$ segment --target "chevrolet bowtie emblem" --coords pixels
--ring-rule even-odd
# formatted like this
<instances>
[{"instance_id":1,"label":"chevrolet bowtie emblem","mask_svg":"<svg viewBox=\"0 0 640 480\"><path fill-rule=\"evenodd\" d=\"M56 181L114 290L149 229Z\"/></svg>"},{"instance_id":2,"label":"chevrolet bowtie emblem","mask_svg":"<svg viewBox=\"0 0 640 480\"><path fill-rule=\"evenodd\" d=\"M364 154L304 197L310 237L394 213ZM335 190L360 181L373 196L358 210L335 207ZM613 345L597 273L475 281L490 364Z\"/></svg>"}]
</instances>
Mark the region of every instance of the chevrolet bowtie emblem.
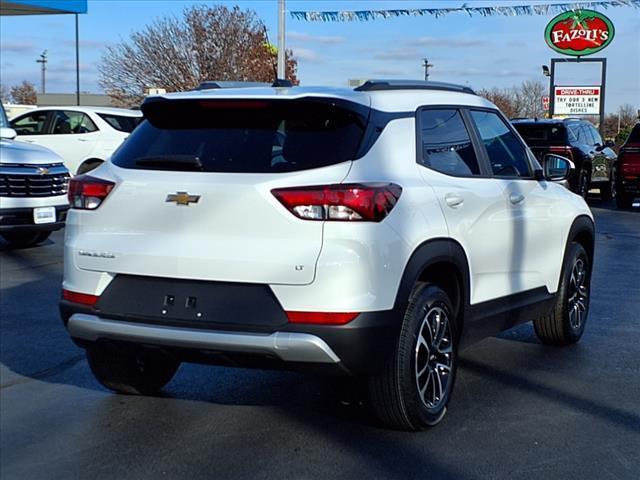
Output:
<instances>
[{"instance_id":1,"label":"chevrolet bowtie emblem","mask_svg":"<svg viewBox=\"0 0 640 480\"><path fill-rule=\"evenodd\" d=\"M48 168L44 167L38 167L37 169L37 173L40 175L45 175L50 173L50 171Z\"/></svg>"},{"instance_id":2,"label":"chevrolet bowtie emblem","mask_svg":"<svg viewBox=\"0 0 640 480\"><path fill-rule=\"evenodd\" d=\"M199 199L200 199L200 195L191 195L187 192L177 192L174 194L168 194L165 201L168 202L174 202L178 205L182 205L187 206L191 203L198 203Z\"/></svg>"}]
</instances>

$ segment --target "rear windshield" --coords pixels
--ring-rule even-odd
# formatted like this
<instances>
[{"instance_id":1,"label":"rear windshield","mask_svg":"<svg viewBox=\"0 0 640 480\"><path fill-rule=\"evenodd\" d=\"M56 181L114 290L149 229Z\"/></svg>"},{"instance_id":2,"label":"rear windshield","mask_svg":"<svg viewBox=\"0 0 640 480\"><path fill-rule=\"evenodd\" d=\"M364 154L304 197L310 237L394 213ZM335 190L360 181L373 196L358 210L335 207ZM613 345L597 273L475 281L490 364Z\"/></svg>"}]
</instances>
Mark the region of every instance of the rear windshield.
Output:
<instances>
[{"instance_id":1,"label":"rear windshield","mask_svg":"<svg viewBox=\"0 0 640 480\"><path fill-rule=\"evenodd\" d=\"M134 117L110 114L98 113L99 116L104 120L112 127L117 130L122 132L131 133L135 128L142 120L142 117Z\"/></svg>"},{"instance_id":2,"label":"rear windshield","mask_svg":"<svg viewBox=\"0 0 640 480\"><path fill-rule=\"evenodd\" d=\"M567 144L567 139L566 128L560 124L531 124L513 123L514 126L529 146L544 145L563 145Z\"/></svg>"},{"instance_id":3,"label":"rear windshield","mask_svg":"<svg viewBox=\"0 0 640 480\"><path fill-rule=\"evenodd\" d=\"M640 123L639 123L635 125L626 141L626 143L640 143Z\"/></svg>"},{"instance_id":4,"label":"rear windshield","mask_svg":"<svg viewBox=\"0 0 640 480\"><path fill-rule=\"evenodd\" d=\"M209 172L259 173L288 172L316 168L355 159L365 130L367 109L357 104L327 100L232 100L164 101L146 103L142 108L146 119L113 156L112 163L125 168L164 170L187 170Z\"/></svg>"}]
</instances>

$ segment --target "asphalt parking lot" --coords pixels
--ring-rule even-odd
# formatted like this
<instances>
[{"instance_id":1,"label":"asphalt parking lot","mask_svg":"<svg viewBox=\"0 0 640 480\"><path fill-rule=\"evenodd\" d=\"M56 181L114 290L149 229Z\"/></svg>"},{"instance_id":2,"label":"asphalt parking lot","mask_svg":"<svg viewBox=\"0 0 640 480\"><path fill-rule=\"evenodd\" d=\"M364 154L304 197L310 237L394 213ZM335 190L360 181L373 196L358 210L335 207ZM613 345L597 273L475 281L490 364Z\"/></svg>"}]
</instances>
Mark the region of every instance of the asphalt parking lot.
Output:
<instances>
[{"instance_id":1,"label":"asphalt parking lot","mask_svg":"<svg viewBox=\"0 0 640 480\"><path fill-rule=\"evenodd\" d=\"M0 475L1 479L75 478L275 478L308 479L340 478L575 479L638 479L640 462L640 211L619 211L594 199L591 204L597 220L596 256L589 321L582 343L564 350L539 344L529 323L464 350L448 417L432 431L411 434L379 428L366 406L356 402L340 382L298 374L184 365L160 398L122 396L109 393L93 379L81 350L70 341L57 314L62 268L62 233L56 233L43 245L33 249L0 251Z\"/></svg>"}]
</instances>

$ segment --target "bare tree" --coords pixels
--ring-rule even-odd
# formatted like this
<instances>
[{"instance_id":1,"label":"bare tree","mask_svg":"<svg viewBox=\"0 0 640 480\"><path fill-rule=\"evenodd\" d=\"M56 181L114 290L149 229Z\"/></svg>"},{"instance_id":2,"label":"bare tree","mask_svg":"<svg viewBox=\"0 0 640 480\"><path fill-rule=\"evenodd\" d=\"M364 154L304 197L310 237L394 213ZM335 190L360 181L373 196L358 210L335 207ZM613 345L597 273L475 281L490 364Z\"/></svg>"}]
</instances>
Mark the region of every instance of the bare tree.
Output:
<instances>
[{"instance_id":1,"label":"bare tree","mask_svg":"<svg viewBox=\"0 0 640 480\"><path fill-rule=\"evenodd\" d=\"M37 92L34 84L25 80L20 84L14 86L10 88L10 94L13 102L18 104L35 105L37 104Z\"/></svg>"},{"instance_id":2,"label":"bare tree","mask_svg":"<svg viewBox=\"0 0 640 480\"><path fill-rule=\"evenodd\" d=\"M206 80L259 81L273 81L277 51L268 43L265 26L251 10L242 11L237 5L231 9L221 5L213 6L199 5L184 10L180 18L171 16L156 20L141 31L132 33L129 41L108 47L99 66L100 78L99 83L114 100L114 104L139 104L147 87L163 88L169 91L180 91L192 89ZM286 77L297 84L297 62L287 50Z\"/></svg>"},{"instance_id":3,"label":"bare tree","mask_svg":"<svg viewBox=\"0 0 640 480\"><path fill-rule=\"evenodd\" d=\"M515 101L513 90L494 88L488 89L483 89L478 91L479 95L487 99L493 103L509 118L513 118L518 116L518 110Z\"/></svg>"},{"instance_id":4,"label":"bare tree","mask_svg":"<svg viewBox=\"0 0 640 480\"><path fill-rule=\"evenodd\" d=\"M526 80L519 86L513 88L513 96L517 112L517 116L531 118L543 118L545 113L542 104L542 98L547 92L547 87L539 81Z\"/></svg>"},{"instance_id":5,"label":"bare tree","mask_svg":"<svg viewBox=\"0 0 640 480\"><path fill-rule=\"evenodd\" d=\"M4 84L0 84L0 103L8 103L10 99L10 95L8 90Z\"/></svg>"}]
</instances>

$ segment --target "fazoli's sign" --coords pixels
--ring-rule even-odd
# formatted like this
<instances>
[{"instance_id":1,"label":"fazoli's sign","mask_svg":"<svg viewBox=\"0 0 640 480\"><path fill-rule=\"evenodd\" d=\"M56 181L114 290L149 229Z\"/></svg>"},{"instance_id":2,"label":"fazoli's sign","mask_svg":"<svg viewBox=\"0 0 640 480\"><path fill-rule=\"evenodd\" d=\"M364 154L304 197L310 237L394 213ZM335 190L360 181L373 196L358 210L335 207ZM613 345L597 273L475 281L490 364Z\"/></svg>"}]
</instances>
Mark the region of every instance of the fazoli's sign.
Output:
<instances>
[{"instance_id":1,"label":"fazoli's sign","mask_svg":"<svg viewBox=\"0 0 640 480\"><path fill-rule=\"evenodd\" d=\"M560 53L575 56L583 56L595 53L606 47L613 39L615 30L612 22L604 15L598 12L590 10L576 10L562 13L551 20L545 28L545 40L549 47Z\"/></svg>"}]
</instances>

